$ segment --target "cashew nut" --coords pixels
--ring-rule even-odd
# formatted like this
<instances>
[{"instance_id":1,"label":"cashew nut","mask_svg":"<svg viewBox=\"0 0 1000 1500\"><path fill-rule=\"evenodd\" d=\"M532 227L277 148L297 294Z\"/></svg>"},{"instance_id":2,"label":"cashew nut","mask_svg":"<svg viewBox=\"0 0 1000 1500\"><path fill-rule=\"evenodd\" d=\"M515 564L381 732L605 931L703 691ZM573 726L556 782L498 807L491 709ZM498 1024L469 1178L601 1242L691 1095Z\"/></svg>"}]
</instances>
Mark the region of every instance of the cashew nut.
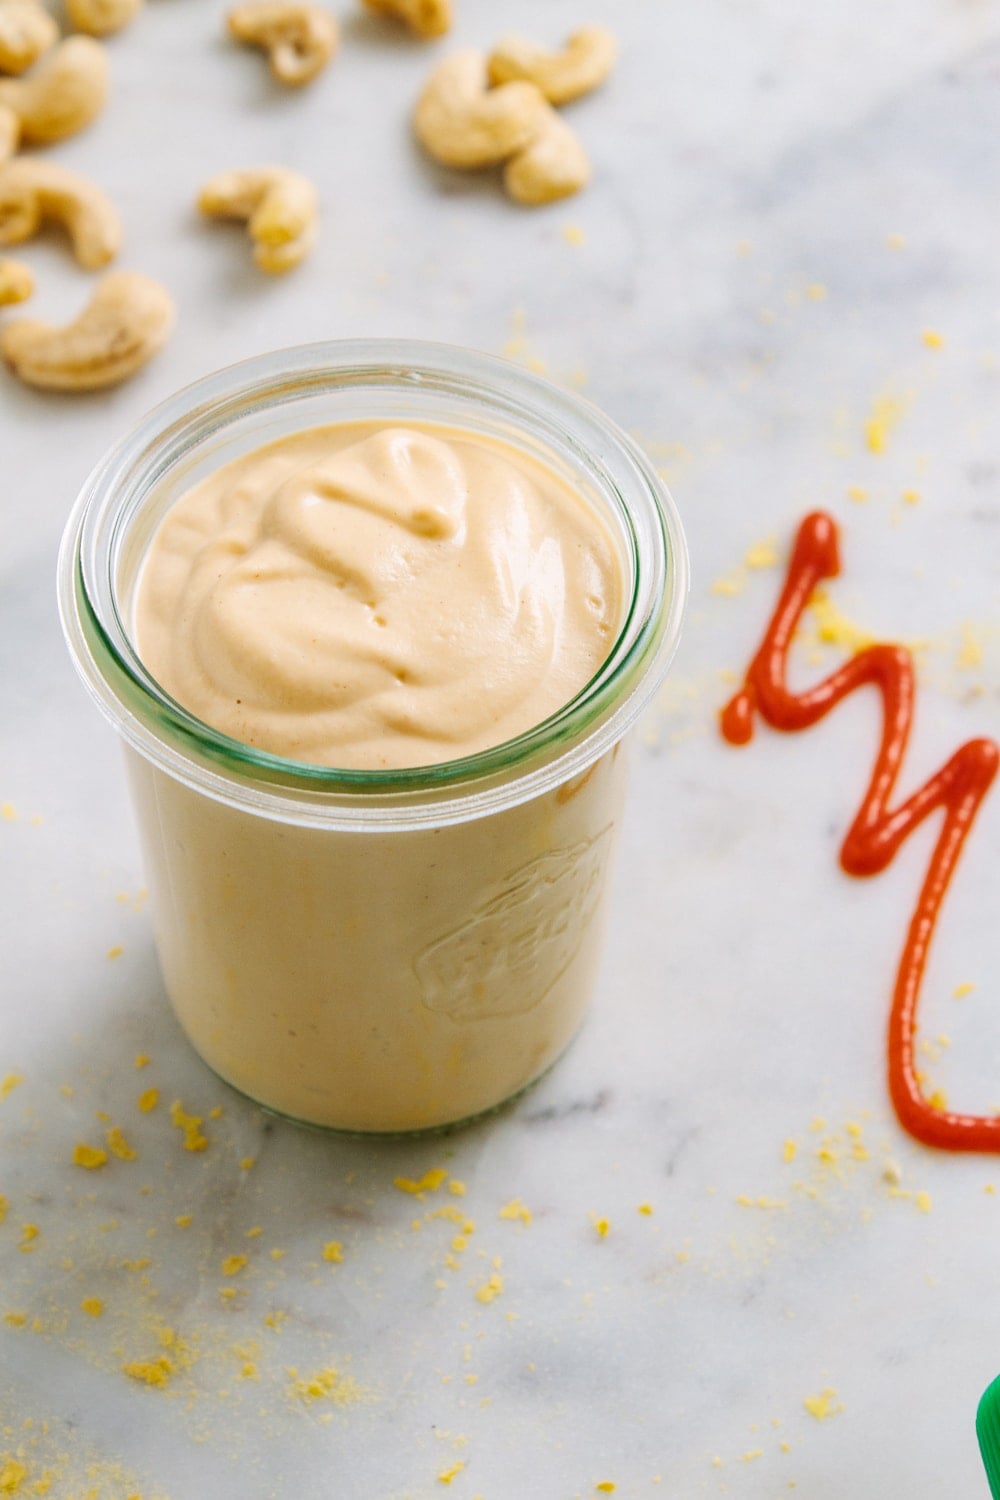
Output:
<instances>
[{"instance_id":1,"label":"cashew nut","mask_svg":"<svg viewBox=\"0 0 1000 1500\"><path fill-rule=\"evenodd\" d=\"M14 374L28 384L51 390L86 391L113 385L138 371L164 344L175 322L172 298L158 282L136 272L119 271L107 273L98 283L90 302L74 321L62 328L29 318L17 319L0 329L0 353Z\"/></svg>"},{"instance_id":2,"label":"cashew nut","mask_svg":"<svg viewBox=\"0 0 1000 1500\"><path fill-rule=\"evenodd\" d=\"M526 80L535 84L553 105L566 103L592 90L605 80L614 65L617 49L615 38L605 27L590 24L572 34L561 51L551 52L516 34L503 39L489 56L488 69L491 84L502 84L515 80Z\"/></svg>"},{"instance_id":3,"label":"cashew nut","mask_svg":"<svg viewBox=\"0 0 1000 1500\"><path fill-rule=\"evenodd\" d=\"M122 29L135 18L142 6L144 0L65 0L68 19L75 30L99 37L112 34Z\"/></svg>"},{"instance_id":4,"label":"cashew nut","mask_svg":"<svg viewBox=\"0 0 1000 1500\"><path fill-rule=\"evenodd\" d=\"M402 21L416 34L424 38L431 38L443 35L450 29L452 19L451 0L363 0L369 9L394 16Z\"/></svg>"},{"instance_id":5,"label":"cashew nut","mask_svg":"<svg viewBox=\"0 0 1000 1500\"><path fill-rule=\"evenodd\" d=\"M590 177L590 164L587 156L575 135L555 111L549 108L542 128L526 148L511 157L504 168L504 185L511 197L522 204L539 205L573 194L586 185Z\"/></svg>"},{"instance_id":6,"label":"cashew nut","mask_svg":"<svg viewBox=\"0 0 1000 1500\"><path fill-rule=\"evenodd\" d=\"M37 233L43 222L62 221L70 235L74 253L80 265L91 270L101 268L113 259L119 248L121 233L118 215L109 198L89 180L57 164L34 157L22 157L0 166L0 246L23 243Z\"/></svg>"},{"instance_id":7,"label":"cashew nut","mask_svg":"<svg viewBox=\"0 0 1000 1500\"><path fill-rule=\"evenodd\" d=\"M20 137L20 121L18 116L8 105L0 104L0 164L16 153Z\"/></svg>"},{"instance_id":8,"label":"cashew nut","mask_svg":"<svg viewBox=\"0 0 1000 1500\"><path fill-rule=\"evenodd\" d=\"M268 53L272 73L281 83L296 86L309 82L327 65L336 50L339 32L336 20L320 6L300 0L250 0L228 12L227 21L230 32L237 40L264 48Z\"/></svg>"},{"instance_id":9,"label":"cashew nut","mask_svg":"<svg viewBox=\"0 0 1000 1500\"><path fill-rule=\"evenodd\" d=\"M101 44L87 36L74 36L59 42L40 67L26 79L0 79L0 105L7 105L19 117L22 140L27 144L55 142L80 130L99 114L106 101L108 78L107 57Z\"/></svg>"},{"instance_id":10,"label":"cashew nut","mask_svg":"<svg viewBox=\"0 0 1000 1500\"><path fill-rule=\"evenodd\" d=\"M255 244L254 257L258 266L269 273L278 274L290 270L304 258L315 240L318 212L317 194L313 184L301 174L285 167L267 166L224 172L216 175L203 186L198 197L198 206L205 215L245 219Z\"/></svg>"},{"instance_id":11,"label":"cashew nut","mask_svg":"<svg viewBox=\"0 0 1000 1500\"><path fill-rule=\"evenodd\" d=\"M417 137L432 156L448 166L474 168L496 164L527 145L534 138L544 121L547 105L537 86L526 82L514 82L489 90L484 56L477 51L460 51L443 60L430 77L415 107L414 127Z\"/></svg>"},{"instance_id":12,"label":"cashew nut","mask_svg":"<svg viewBox=\"0 0 1000 1500\"><path fill-rule=\"evenodd\" d=\"M17 260L0 257L0 306L15 304L26 300L34 291L34 278L29 268Z\"/></svg>"},{"instance_id":13,"label":"cashew nut","mask_svg":"<svg viewBox=\"0 0 1000 1500\"><path fill-rule=\"evenodd\" d=\"M34 0L4 0L0 5L0 73L20 74L35 63L58 39L59 29L51 15Z\"/></svg>"}]
</instances>

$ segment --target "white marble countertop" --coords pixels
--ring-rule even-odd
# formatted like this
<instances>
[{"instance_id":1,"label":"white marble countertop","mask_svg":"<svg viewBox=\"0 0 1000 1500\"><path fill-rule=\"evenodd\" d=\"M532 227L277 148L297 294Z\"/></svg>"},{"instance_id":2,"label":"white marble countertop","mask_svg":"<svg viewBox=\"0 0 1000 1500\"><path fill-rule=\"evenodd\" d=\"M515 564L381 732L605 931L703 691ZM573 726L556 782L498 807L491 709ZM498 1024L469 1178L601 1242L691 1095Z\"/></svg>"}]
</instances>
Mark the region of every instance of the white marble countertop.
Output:
<instances>
[{"instance_id":1,"label":"white marble countertop","mask_svg":"<svg viewBox=\"0 0 1000 1500\"><path fill-rule=\"evenodd\" d=\"M221 0L155 0L111 44L114 93L104 118L51 153L110 190L127 224L123 263L162 278L179 302L179 329L163 355L130 384L94 398L45 397L0 377L4 537L0 571L0 908L3 912L0 1142L0 1473L27 1495L47 1472L58 1497L400 1500L594 1496L883 1497L987 1494L972 1427L978 1395L1000 1368L1000 1160L934 1153L903 1134L886 1099L883 1042L896 958L935 832L928 824L876 880L850 881L836 853L865 785L879 725L875 695L859 695L804 736L759 732L742 751L720 742L716 716L770 614L797 519L821 505L842 524L843 575L827 589L842 626L916 646L919 707L901 787L913 790L967 737L1000 733L1000 218L1000 3L994 0L892 0L801 9L774 0L596 4L622 38L621 64L607 88L570 111L594 161L594 183L574 201L531 212L507 203L495 182L430 168L409 139L407 111L433 58L515 26L555 42L583 18L569 0L458 1L453 37L427 49L346 8L340 56L312 89L290 96L269 85L261 58L224 40ZM90 466L151 404L208 370L283 344L358 334L428 337L507 354L582 390L645 443L671 485L689 535L695 580L681 653L638 737L607 958L590 1023L544 1083L495 1119L440 1140L376 1143L324 1138L272 1120L216 1082L182 1039L162 993L115 742L76 681L58 631L52 575L63 521ZM934 948L923 1001L921 1067L958 1108L1000 1105L997 886L1000 795L992 794L971 839ZM208 171L266 159L288 160L320 183L325 213L317 252L292 277L264 281L239 230L199 224L190 202ZM68 317L89 286L55 234L25 251L38 277L37 316ZM211 1148L185 1154L163 1108L140 1115L134 1099L151 1085L205 1118ZM113 1122L124 1128L139 1157L85 1174L70 1154ZM844 655L809 616L792 674L805 684ZM170 1340L175 1374L163 1390L126 1377L122 1364L156 1358ZM885 450L871 452L864 427L879 401L893 403ZM419 1200L392 1185L440 1165L449 1179ZM503 1291L486 1303L475 1292L497 1270ZM517 1198L532 1218L499 1216Z\"/></svg>"}]
</instances>

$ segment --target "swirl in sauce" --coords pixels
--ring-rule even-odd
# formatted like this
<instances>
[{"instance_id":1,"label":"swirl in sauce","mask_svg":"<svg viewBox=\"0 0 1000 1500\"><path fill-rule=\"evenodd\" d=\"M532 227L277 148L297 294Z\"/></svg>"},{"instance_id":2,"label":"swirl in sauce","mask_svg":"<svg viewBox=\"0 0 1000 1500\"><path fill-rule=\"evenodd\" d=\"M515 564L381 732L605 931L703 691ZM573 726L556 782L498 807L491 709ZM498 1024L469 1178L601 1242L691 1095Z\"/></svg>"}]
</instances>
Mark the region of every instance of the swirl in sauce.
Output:
<instances>
[{"instance_id":1,"label":"swirl in sauce","mask_svg":"<svg viewBox=\"0 0 1000 1500\"><path fill-rule=\"evenodd\" d=\"M175 503L152 538L137 593L136 634L140 657L163 689L199 719L237 740L288 759L341 768L401 768L436 763L490 748L523 733L566 704L584 687L609 653L622 613L623 579L617 551L608 528L566 481L525 453L480 435L448 428L357 423L301 431L239 458L200 481Z\"/></svg>"}]
</instances>

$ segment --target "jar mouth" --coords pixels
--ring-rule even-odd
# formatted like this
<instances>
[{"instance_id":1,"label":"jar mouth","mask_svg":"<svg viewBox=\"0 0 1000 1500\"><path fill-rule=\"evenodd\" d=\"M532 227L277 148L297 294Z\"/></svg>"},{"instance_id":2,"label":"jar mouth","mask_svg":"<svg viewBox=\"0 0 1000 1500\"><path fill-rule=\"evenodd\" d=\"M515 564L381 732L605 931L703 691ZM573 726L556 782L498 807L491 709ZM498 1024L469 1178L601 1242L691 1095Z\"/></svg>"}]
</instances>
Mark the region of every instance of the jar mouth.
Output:
<instances>
[{"instance_id":1,"label":"jar mouth","mask_svg":"<svg viewBox=\"0 0 1000 1500\"><path fill-rule=\"evenodd\" d=\"M98 705L128 743L156 765L218 799L301 822L384 815L395 820L403 808L420 824L422 804L434 821L462 818L522 801L581 772L622 737L657 687L676 648L688 585L687 553L679 516L667 491L636 444L590 403L503 359L443 344L373 339L308 345L259 356L202 378L155 408L105 456L86 481L66 527L57 570L62 626L77 669ZM582 486L616 531L626 575L624 617L609 653L593 677L561 708L523 733L485 750L419 767L345 769L300 762L247 745L206 724L169 696L146 670L133 644L122 580L135 573L156 522L201 471L219 468L232 453L262 446L272 435L350 419L358 412L379 421L439 421L513 441Z\"/></svg>"}]
</instances>

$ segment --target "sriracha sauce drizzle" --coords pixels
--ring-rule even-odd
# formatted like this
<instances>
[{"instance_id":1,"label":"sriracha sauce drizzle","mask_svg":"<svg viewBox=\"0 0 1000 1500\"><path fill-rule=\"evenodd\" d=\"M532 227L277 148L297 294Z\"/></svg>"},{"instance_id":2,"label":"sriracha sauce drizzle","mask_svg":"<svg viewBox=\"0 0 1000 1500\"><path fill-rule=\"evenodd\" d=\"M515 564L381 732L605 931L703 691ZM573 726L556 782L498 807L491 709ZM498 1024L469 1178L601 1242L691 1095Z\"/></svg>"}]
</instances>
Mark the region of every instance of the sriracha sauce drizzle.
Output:
<instances>
[{"instance_id":1,"label":"sriracha sauce drizzle","mask_svg":"<svg viewBox=\"0 0 1000 1500\"><path fill-rule=\"evenodd\" d=\"M953 1150L1000 1151L1000 1117L970 1115L937 1108L924 1096L916 1072L915 1047L920 987L939 910L972 823L1000 765L1000 746L984 737L967 741L922 787L893 809L889 804L905 752L913 714L914 672L910 653L900 646L877 644L858 653L821 682L802 693L791 693L786 684L787 655L794 632L816 584L839 573L837 527L830 515L817 511L806 516L799 528L781 596L740 689L721 712L721 733L731 744L742 745L751 739L755 712L779 732L803 731L819 721L845 697L868 683L879 689L883 704L882 736L864 799L841 847L841 867L852 876L869 876L886 868L910 833L934 811L943 808L944 817L910 921L897 972L888 1027L888 1083L893 1104L903 1127L925 1144Z\"/></svg>"}]
</instances>

